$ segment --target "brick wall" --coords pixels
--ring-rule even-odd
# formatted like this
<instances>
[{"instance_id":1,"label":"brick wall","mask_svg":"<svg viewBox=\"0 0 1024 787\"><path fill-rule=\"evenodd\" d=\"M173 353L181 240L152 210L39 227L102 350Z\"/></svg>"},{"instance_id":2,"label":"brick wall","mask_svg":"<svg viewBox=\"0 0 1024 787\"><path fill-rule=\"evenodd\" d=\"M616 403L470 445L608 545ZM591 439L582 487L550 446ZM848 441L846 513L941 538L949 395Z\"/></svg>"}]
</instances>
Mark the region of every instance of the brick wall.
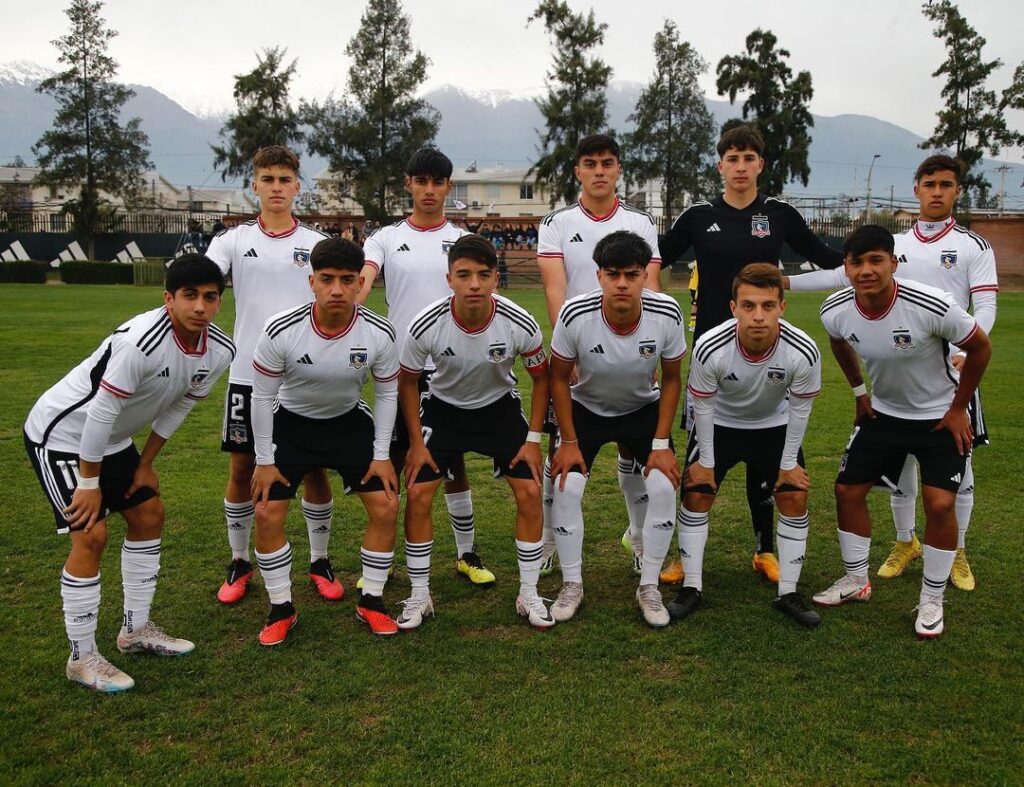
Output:
<instances>
[{"instance_id":1,"label":"brick wall","mask_svg":"<svg viewBox=\"0 0 1024 787\"><path fill-rule=\"evenodd\" d=\"M1024 216L1005 216L1001 217L974 217L969 228L983 237L992 245L996 257L998 274L1001 284L1012 286L1024 286Z\"/></svg>"}]
</instances>

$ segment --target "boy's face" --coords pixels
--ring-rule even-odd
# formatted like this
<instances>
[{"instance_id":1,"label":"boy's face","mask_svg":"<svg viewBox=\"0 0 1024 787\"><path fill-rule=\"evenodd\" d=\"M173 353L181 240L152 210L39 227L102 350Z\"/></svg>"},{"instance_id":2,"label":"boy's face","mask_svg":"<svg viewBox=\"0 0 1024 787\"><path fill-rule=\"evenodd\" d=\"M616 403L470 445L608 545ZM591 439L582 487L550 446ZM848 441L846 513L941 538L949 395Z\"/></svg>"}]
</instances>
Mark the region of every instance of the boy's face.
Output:
<instances>
[{"instance_id":1,"label":"boy's face","mask_svg":"<svg viewBox=\"0 0 1024 787\"><path fill-rule=\"evenodd\" d=\"M173 322L191 334L198 334L208 327L218 312L221 304L221 295L216 284L211 283L178 288L174 293L164 292L164 303L172 318Z\"/></svg>"},{"instance_id":2,"label":"boy's face","mask_svg":"<svg viewBox=\"0 0 1024 787\"><path fill-rule=\"evenodd\" d=\"M629 267L617 268L598 268L598 279L603 295L603 302L612 312L628 312L635 308L640 302L647 275L646 269L638 265Z\"/></svg>"},{"instance_id":3,"label":"boy's face","mask_svg":"<svg viewBox=\"0 0 1024 787\"><path fill-rule=\"evenodd\" d=\"M344 315L353 305L363 283L363 276L359 273L353 271L337 268L325 267L312 273L309 278L311 288L313 292L318 309L323 313L331 315Z\"/></svg>"},{"instance_id":4,"label":"boy's face","mask_svg":"<svg viewBox=\"0 0 1024 787\"><path fill-rule=\"evenodd\" d=\"M620 162L617 156L610 151L603 151L581 156L574 169L575 176L580 183L583 194L593 200L602 200L614 195L617 181L622 171Z\"/></svg>"},{"instance_id":5,"label":"boy's face","mask_svg":"<svg viewBox=\"0 0 1024 787\"><path fill-rule=\"evenodd\" d=\"M405 188L411 195L415 212L431 215L443 213L446 198L452 187L451 179L437 176L425 175L414 175L405 177Z\"/></svg>"},{"instance_id":6,"label":"boy's face","mask_svg":"<svg viewBox=\"0 0 1024 787\"><path fill-rule=\"evenodd\" d=\"M950 170L939 170L931 174L922 175L914 186L914 193L919 201L921 217L927 221L941 221L950 216L956 201L961 194L962 190L957 178L957 174Z\"/></svg>"},{"instance_id":7,"label":"boy's face","mask_svg":"<svg viewBox=\"0 0 1024 787\"><path fill-rule=\"evenodd\" d=\"M300 186L298 176L296 172L287 167L275 165L268 167L259 168L255 173L253 184L253 191L259 199L261 212L276 213L290 213L294 199L299 193Z\"/></svg>"},{"instance_id":8,"label":"boy's face","mask_svg":"<svg viewBox=\"0 0 1024 787\"><path fill-rule=\"evenodd\" d=\"M779 321L786 310L786 302L781 298L778 288L762 288L747 284L740 284L737 290L736 298L730 305L733 314L737 321L737 329L741 345L747 348L762 347L772 343L779 333Z\"/></svg>"},{"instance_id":9,"label":"boy's face","mask_svg":"<svg viewBox=\"0 0 1024 787\"><path fill-rule=\"evenodd\" d=\"M897 267L896 256L884 249L868 250L859 256L847 254L844 263L845 272L857 295L875 295L885 292L888 288L892 280Z\"/></svg>"},{"instance_id":10,"label":"boy's face","mask_svg":"<svg viewBox=\"0 0 1024 787\"><path fill-rule=\"evenodd\" d=\"M756 151L748 149L740 150L736 148L729 148L722 157L718 164L718 169L727 188L732 191L745 192L752 188L756 189L758 176L762 172L764 165L764 160Z\"/></svg>"},{"instance_id":11,"label":"boy's face","mask_svg":"<svg viewBox=\"0 0 1024 787\"><path fill-rule=\"evenodd\" d=\"M497 284L496 270L478 261L467 258L458 258L450 265L447 280L454 294L455 300L460 304L474 309L486 302L491 298Z\"/></svg>"}]
</instances>

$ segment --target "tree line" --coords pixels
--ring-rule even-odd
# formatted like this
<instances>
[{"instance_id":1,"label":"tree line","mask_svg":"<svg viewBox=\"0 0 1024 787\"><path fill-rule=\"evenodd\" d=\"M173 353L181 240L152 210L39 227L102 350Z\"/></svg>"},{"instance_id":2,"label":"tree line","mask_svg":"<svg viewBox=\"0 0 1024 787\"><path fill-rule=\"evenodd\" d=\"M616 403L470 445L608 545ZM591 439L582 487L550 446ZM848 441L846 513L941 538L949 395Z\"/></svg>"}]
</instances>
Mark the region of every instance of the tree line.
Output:
<instances>
[{"instance_id":1,"label":"tree line","mask_svg":"<svg viewBox=\"0 0 1024 787\"><path fill-rule=\"evenodd\" d=\"M339 196L354 198L370 219L383 220L400 211L404 163L417 148L433 143L440 125L440 113L415 94L426 78L430 60L415 47L401 0L367 0L358 31L344 50L351 59L344 95L293 104L289 90L298 63L276 46L258 53L256 68L234 78L235 109L220 131L220 144L213 146L214 166L223 179L246 176L253 153L262 145L283 144L324 156L338 177ZM70 31L53 42L64 69L43 81L37 89L54 97L58 106L53 125L32 148L41 170L37 183L80 187L79 196L65 205L81 238L89 245L103 214L111 209L99 198L102 190L132 204L141 200L143 171L151 166L148 141L137 117L122 122L119 112L134 92L116 81L117 64L107 53L108 41L118 34L101 19L102 0L72 0L66 10ZM698 85L709 66L669 19L653 38L654 71L628 120L634 129L620 135L627 188L660 179L665 216L676 214L688 201L717 194L714 147L718 132ZM614 70L598 54L607 28L591 12L575 12L565 0L540 0L525 22L542 26L553 47L544 95L535 100L544 120L531 173L554 203L576 199L572 152L582 136L609 132L606 91ZM986 85L1003 62L983 59L984 40L950 0L923 4L922 14L934 24L933 35L943 41L948 57L932 74L945 82L934 132L920 147L946 150L964 162L967 204L989 207L991 185L977 167L984 155L997 156L1004 146L1024 145L1024 134L1009 128L1004 115L1007 109L1024 109L1024 61L1016 67L1012 85L999 94ZM769 30L756 29L747 36L743 51L721 58L716 67L716 90L733 104L742 97L740 117L728 120L722 130L742 121L757 125L766 141L762 189L779 195L790 182L808 183L810 167L812 75L789 66L790 54Z\"/></svg>"}]
</instances>

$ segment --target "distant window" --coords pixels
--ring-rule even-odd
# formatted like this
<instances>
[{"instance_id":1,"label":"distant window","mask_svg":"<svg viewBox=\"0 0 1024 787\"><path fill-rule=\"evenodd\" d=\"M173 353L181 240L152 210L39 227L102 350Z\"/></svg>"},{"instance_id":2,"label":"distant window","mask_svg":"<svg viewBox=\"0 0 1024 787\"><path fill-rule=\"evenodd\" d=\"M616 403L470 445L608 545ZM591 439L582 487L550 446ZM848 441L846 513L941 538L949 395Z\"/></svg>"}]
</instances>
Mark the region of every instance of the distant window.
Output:
<instances>
[{"instance_id":1,"label":"distant window","mask_svg":"<svg viewBox=\"0 0 1024 787\"><path fill-rule=\"evenodd\" d=\"M468 184L462 183L455 183L449 193L445 204L447 208L456 208L456 200L465 206L468 202Z\"/></svg>"},{"instance_id":2,"label":"distant window","mask_svg":"<svg viewBox=\"0 0 1024 787\"><path fill-rule=\"evenodd\" d=\"M500 184L488 184L487 189L487 199L489 203L497 202L500 198Z\"/></svg>"},{"instance_id":3,"label":"distant window","mask_svg":"<svg viewBox=\"0 0 1024 787\"><path fill-rule=\"evenodd\" d=\"M520 185L520 200L533 200L534 196L533 188L533 184L527 184L525 183Z\"/></svg>"}]
</instances>

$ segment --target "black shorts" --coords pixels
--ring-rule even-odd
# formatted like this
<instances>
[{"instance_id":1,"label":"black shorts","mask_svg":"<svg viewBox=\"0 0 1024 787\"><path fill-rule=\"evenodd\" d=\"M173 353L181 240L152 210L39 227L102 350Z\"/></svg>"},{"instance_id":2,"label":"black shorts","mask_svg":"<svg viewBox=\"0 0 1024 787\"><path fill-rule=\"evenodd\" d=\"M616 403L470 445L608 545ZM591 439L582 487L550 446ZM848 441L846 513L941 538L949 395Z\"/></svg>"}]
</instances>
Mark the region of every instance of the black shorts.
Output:
<instances>
[{"instance_id":1,"label":"black shorts","mask_svg":"<svg viewBox=\"0 0 1024 787\"><path fill-rule=\"evenodd\" d=\"M646 464L657 429L659 413L659 401L654 401L633 412L619 416L604 416L596 414L574 400L572 404L573 424L583 458L589 471L601 448L608 443L622 444L632 455L636 464L642 466Z\"/></svg>"},{"instance_id":2,"label":"black shorts","mask_svg":"<svg viewBox=\"0 0 1024 787\"><path fill-rule=\"evenodd\" d=\"M314 419L295 414L279 406L274 416L273 436L275 447L275 465L291 486L275 483L270 489L269 500L282 500L293 499L302 480L311 471L318 468L334 469L342 477L346 493L382 491L384 487L380 479L374 476L365 484L361 483L373 458L374 422L369 407L361 401L355 408L340 416L328 419Z\"/></svg>"},{"instance_id":3,"label":"black shorts","mask_svg":"<svg viewBox=\"0 0 1024 787\"><path fill-rule=\"evenodd\" d=\"M786 426L757 429L741 429L717 425L714 428L715 484L719 487L730 469L742 461L747 467L747 474L763 479L768 485L769 491L790 492L804 491L785 483L774 491L785 446ZM690 432L685 463L687 467L699 460L699 447L695 430ZM717 494L709 485L700 485L683 490L685 492L697 492L707 494ZM797 465L805 467L804 455L800 447L797 457Z\"/></svg>"},{"instance_id":4,"label":"black shorts","mask_svg":"<svg viewBox=\"0 0 1024 787\"><path fill-rule=\"evenodd\" d=\"M41 486L53 510L57 532L63 534L71 531L84 529L84 525L71 527L62 512L70 505L77 482L79 456L74 453L50 450L31 441L27 434L23 434L26 450ZM132 445L116 453L104 457L101 465L100 486L103 507L100 518L105 520L110 513L127 510L157 496L157 492L150 487L141 487L127 499L123 496L132 484L135 471L139 464L140 454Z\"/></svg>"},{"instance_id":5,"label":"black shorts","mask_svg":"<svg viewBox=\"0 0 1024 787\"><path fill-rule=\"evenodd\" d=\"M959 455L953 435L948 430L932 431L938 420L908 420L877 413L875 419L864 419L855 427L842 457L836 483L854 485L868 483L883 484L891 489L896 489L908 453L913 454L919 463L922 484L954 492L959 489L968 457Z\"/></svg>"},{"instance_id":6,"label":"black shorts","mask_svg":"<svg viewBox=\"0 0 1024 787\"><path fill-rule=\"evenodd\" d=\"M529 425L521 409L521 402L517 394L511 392L495 402L480 408L472 409L457 407L429 394L421 400L421 420L426 444L441 473L436 473L427 465L416 476L416 483L428 482L447 476L454 460L462 454L473 452L492 458L495 477L503 476L525 479L532 478L531 470L525 462L520 462L512 469L508 465L526 441Z\"/></svg>"},{"instance_id":7,"label":"black shorts","mask_svg":"<svg viewBox=\"0 0 1024 787\"><path fill-rule=\"evenodd\" d=\"M987 430L987 424L983 413L980 389L977 388L968 406L968 412L974 437L972 445L976 447L990 444L989 436Z\"/></svg>"},{"instance_id":8,"label":"black shorts","mask_svg":"<svg viewBox=\"0 0 1024 787\"><path fill-rule=\"evenodd\" d=\"M408 427L400 410L392 433L391 451L397 451L404 452L408 451L410 445L409 440ZM420 375L418 381L418 388L420 393L421 407L423 399L429 390L429 382L434 370L425 370Z\"/></svg>"},{"instance_id":9,"label":"black shorts","mask_svg":"<svg viewBox=\"0 0 1024 787\"><path fill-rule=\"evenodd\" d=\"M222 431L222 439L221 450L225 452L255 454L255 448L253 440L251 417L251 406L252 386L232 382L228 385L225 401L225 407Z\"/></svg>"}]
</instances>

